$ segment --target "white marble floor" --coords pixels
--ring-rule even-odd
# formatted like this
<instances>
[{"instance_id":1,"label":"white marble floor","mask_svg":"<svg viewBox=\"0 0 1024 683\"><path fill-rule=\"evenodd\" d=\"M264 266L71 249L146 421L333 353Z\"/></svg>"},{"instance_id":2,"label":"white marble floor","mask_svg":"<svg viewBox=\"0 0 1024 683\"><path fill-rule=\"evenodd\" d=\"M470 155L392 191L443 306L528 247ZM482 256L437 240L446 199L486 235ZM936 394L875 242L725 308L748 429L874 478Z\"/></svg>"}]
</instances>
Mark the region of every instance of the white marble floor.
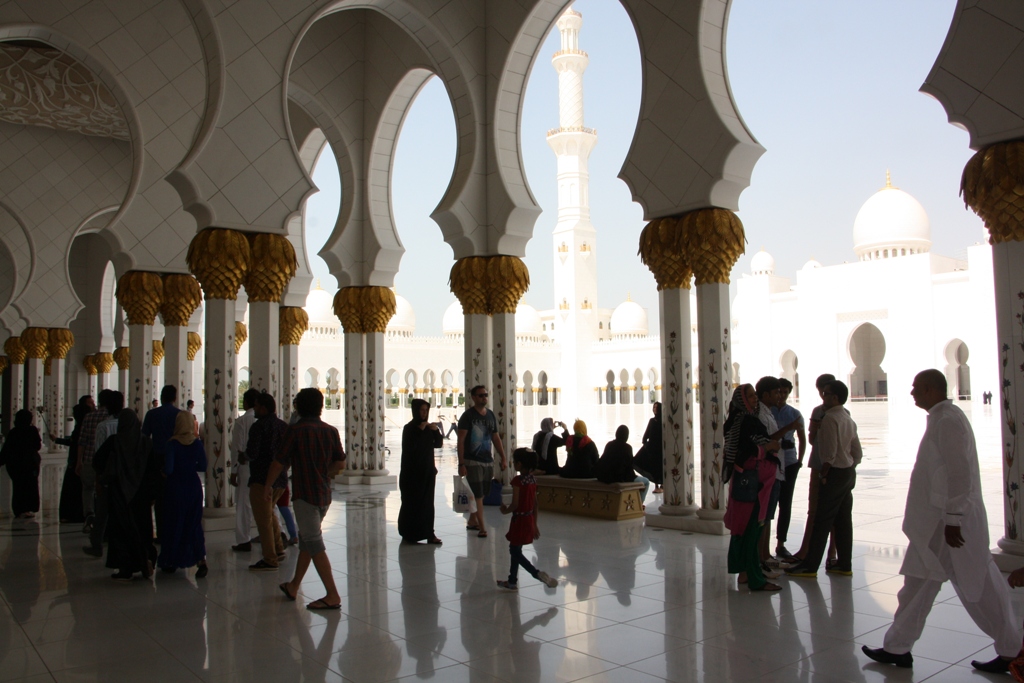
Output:
<instances>
[{"instance_id":1,"label":"white marble floor","mask_svg":"<svg viewBox=\"0 0 1024 683\"><path fill-rule=\"evenodd\" d=\"M192 571L115 585L101 562L82 554L83 535L45 516L37 523L0 521L0 681L277 681L472 681L717 682L962 681L1009 680L972 672L969 660L994 656L989 640L974 626L948 585L941 593L915 654L913 671L879 665L864 658L860 645L879 646L894 610L899 589L901 484L882 472L863 477L858 493L854 576L784 581L782 593L750 594L725 573L727 539L645 528L642 522L611 523L551 514L541 517L542 537L526 554L560 581L552 590L522 574L519 594L500 593L493 584L508 572L507 522L494 507L486 511L497 533L484 540L465 532L463 518L450 510L454 458L450 446L439 456L436 525L443 547L401 546L395 526L399 507L398 492L357 487L336 493L324 533L344 604L341 613L313 613L284 599L275 586L290 576L296 549L279 573L249 573L246 566L258 556L231 552L232 532L208 534L210 575L197 581ZM301 596L308 602L323 595L312 569ZM802 517L794 522L793 537L802 533ZM1024 617L1024 601L1015 597L1015 609Z\"/></svg>"}]
</instances>

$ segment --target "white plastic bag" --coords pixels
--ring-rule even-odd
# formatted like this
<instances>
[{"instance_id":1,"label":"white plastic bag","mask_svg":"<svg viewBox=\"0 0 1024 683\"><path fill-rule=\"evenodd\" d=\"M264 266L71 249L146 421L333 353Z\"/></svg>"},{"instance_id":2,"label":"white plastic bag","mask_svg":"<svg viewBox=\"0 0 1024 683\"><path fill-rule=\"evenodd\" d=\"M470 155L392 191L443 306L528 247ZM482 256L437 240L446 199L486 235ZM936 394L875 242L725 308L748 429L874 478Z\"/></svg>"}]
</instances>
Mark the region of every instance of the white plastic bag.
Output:
<instances>
[{"instance_id":1,"label":"white plastic bag","mask_svg":"<svg viewBox=\"0 0 1024 683\"><path fill-rule=\"evenodd\" d=\"M476 513L476 505L475 498L465 478L453 475L454 492L453 493L453 510L457 513Z\"/></svg>"}]
</instances>

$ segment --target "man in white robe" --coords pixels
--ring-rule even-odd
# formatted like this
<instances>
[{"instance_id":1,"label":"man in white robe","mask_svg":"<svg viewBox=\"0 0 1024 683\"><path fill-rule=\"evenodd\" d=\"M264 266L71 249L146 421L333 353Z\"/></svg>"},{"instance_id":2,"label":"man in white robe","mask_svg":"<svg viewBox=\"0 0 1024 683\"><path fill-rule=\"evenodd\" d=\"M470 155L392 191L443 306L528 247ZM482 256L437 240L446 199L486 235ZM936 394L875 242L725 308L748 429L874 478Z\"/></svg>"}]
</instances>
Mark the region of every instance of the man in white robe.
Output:
<instances>
[{"instance_id":1,"label":"man in white robe","mask_svg":"<svg viewBox=\"0 0 1024 683\"><path fill-rule=\"evenodd\" d=\"M963 411L946 398L947 387L944 375L937 370L926 370L915 377L912 393L916 405L928 412L927 427L921 442L909 486L903 530L910 542L900 573L905 577L893 623L884 638L882 649L861 648L874 661L912 667L911 649L922 633L927 616L943 582L950 579L965 609L978 626L995 641L996 658L988 662L971 662L976 669L993 673L1006 672L1021 646L1021 632L1013 617L1008 586L991 557L986 510L983 502L977 450L972 428Z\"/></svg>"},{"instance_id":2,"label":"man in white robe","mask_svg":"<svg viewBox=\"0 0 1024 683\"><path fill-rule=\"evenodd\" d=\"M256 389L248 389L243 396L244 413L236 419L232 429L230 448L233 454L233 471L229 482L238 489L235 496L236 522L235 537L236 543L231 550L238 552L248 552L252 550L251 531L255 521L247 488L250 475L248 458L245 453L250 429L256 420L255 413L255 400L259 393Z\"/></svg>"}]
</instances>

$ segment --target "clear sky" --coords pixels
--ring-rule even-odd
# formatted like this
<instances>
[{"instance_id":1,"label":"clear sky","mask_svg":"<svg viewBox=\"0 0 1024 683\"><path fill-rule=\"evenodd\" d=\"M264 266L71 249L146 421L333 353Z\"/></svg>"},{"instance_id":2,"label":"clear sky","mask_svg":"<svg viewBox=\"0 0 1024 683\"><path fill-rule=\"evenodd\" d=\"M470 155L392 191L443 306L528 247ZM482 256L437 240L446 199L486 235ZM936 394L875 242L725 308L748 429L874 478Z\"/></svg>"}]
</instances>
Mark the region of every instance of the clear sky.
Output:
<instances>
[{"instance_id":1,"label":"clear sky","mask_svg":"<svg viewBox=\"0 0 1024 683\"><path fill-rule=\"evenodd\" d=\"M853 260L852 226L859 207L884 184L888 168L894 184L917 198L931 217L933 252L956 257L982 237L981 223L958 197L960 173L971 154L966 133L948 124L939 102L918 92L946 35L955 0L863 0L855 2L733 0L727 40L729 78L739 110L750 130L767 151L756 165L750 187L741 195L739 212L748 238L747 252L732 271L734 280L749 270L749 259L762 246L776 258L776 274L791 276L812 256L827 266ZM616 0L579 0L573 6L585 16L580 45L591 57L585 77L585 120L598 131L598 143L590 159L592 218L598 233L599 306L611 308L630 296L648 309L652 332L657 330L657 297L654 279L636 256L643 213L617 176L631 140L639 109L641 72L638 43L627 13ZM429 216L443 195L454 165L456 139L452 110L442 84L434 78L421 90L404 124L397 148L393 181L393 212L406 253L396 280L397 292L409 300L417 314L417 336L439 336L444 309L455 299L446 286L453 254ZM556 215L555 156L545 142L547 129L557 126L557 79L549 58L559 47L555 27L538 53L529 81L522 122L523 157L533 195L543 210L525 256L533 281L524 301L539 309L552 308L552 232ZM306 235L311 255L323 245L336 220L339 198L337 169L332 163L319 163L313 178L322 191L309 200ZM327 290L337 287L323 261L313 256L313 269Z\"/></svg>"}]
</instances>

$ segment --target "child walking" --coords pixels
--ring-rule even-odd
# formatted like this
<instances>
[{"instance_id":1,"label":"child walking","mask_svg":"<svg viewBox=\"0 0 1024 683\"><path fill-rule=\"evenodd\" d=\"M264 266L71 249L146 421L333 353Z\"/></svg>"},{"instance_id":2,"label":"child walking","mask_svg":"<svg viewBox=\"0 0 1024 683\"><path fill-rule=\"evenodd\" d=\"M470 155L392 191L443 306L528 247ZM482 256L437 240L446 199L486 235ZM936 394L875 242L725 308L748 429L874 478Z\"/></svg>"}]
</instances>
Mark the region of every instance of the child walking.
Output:
<instances>
[{"instance_id":1,"label":"child walking","mask_svg":"<svg viewBox=\"0 0 1024 683\"><path fill-rule=\"evenodd\" d=\"M529 574L549 587L555 588L558 580L539 570L523 556L522 547L533 543L540 535L537 523L536 481L532 473L538 463L537 453L531 449L519 448L514 451L512 458L514 466L519 475L512 480L513 494L511 505L502 504L500 509L503 515L511 513L513 517L506 538L510 543L511 564L509 577L507 581L497 580L498 587L514 591L518 589L517 579L519 567L522 566Z\"/></svg>"}]
</instances>

